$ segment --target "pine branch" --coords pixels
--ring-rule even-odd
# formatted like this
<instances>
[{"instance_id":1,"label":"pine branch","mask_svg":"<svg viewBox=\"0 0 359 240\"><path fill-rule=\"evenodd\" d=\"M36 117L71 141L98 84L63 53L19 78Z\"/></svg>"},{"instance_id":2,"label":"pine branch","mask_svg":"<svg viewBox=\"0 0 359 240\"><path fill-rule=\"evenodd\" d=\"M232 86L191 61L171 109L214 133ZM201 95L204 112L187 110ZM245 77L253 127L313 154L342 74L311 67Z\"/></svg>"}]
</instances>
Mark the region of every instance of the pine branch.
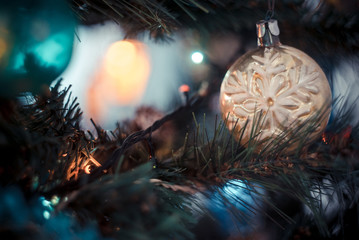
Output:
<instances>
[{"instance_id":1,"label":"pine branch","mask_svg":"<svg viewBox=\"0 0 359 240\"><path fill-rule=\"evenodd\" d=\"M261 125L261 120L264 116L256 118L257 124L253 124L252 134L246 147L240 146L226 129L223 121L215 124L214 135L211 139L203 123L202 127L195 117L194 133L185 139L183 147L170 158L156 165L156 171L150 170L150 174L138 173L130 177L119 171L124 163L123 157L128 150L137 143L148 140L153 132L159 129L165 122L177 119L185 112L190 112L203 101L203 97L196 95L190 99L186 105L157 121L148 128L114 140L110 138L97 125L97 131L104 135L96 141L88 139L78 125L81 114L75 102L64 101L68 88L59 94L57 85L47 96L36 97L34 103L27 106L22 106L11 116L21 116L10 120L1 120L4 127L2 133L17 138L16 130L8 131L15 126L27 126L21 131L26 141L19 146L26 146L35 138L41 137L43 142L35 142L26 150L39 155L29 162L19 157L18 162L22 164L13 176L5 175L15 183L20 180L15 176L26 176L29 182L22 186L28 196L41 195L50 198L55 196L65 199L65 195L71 199L64 202L65 206L59 205L58 210L73 209L80 221L84 221L81 211L88 212L84 215L92 219L107 215L105 208L96 214L98 197L105 195L120 186L123 191L133 192L132 187L138 186L132 182L145 178L165 179L168 183L160 183L160 189L166 188L169 195L174 191L190 198L184 191L195 192L203 192L208 199L214 192L218 193L235 218L241 219L246 216L244 212L233 207L233 200L250 211L263 214L282 227L293 225L294 219L272 199L271 194L280 194L308 206L316 222L316 226L325 235L329 235L326 223L323 219L323 212L320 198L313 196L313 192L334 192L343 198L343 203L347 204L347 191L340 187L342 183L353 182L348 187L350 192L349 196L353 196L358 186L354 172L350 171L348 176L348 168L355 167L350 157L327 150L337 146L338 142L328 138L328 144L318 142L310 147L299 146L299 150L290 155L283 154L283 146L287 146L294 139L304 140L315 126L310 121L298 126L297 131L291 130L276 139L272 140L262 152L255 152L255 148L264 144L255 140ZM65 179L64 172L74 160L79 166L83 158L88 157L95 146L101 151L101 146L112 146L104 151L111 152L100 167L88 174L79 174L77 179ZM232 196L223 195L221 188L233 179L244 181L243 188L248 189L249 193L260 196L267 210ZM88 210L81 208L85 195L91 200ZM121 225L122 219L111 221L111 231ZM167 212L176 212L179 206L174 204ZM57 161L63 152L68 154L62 161ZM350 204L357 204L358 198L351 197ZM352 155L357 153L357 145L353 145ZM46 152L35 146L48 146ZM331 179L331 184L321 184L326 179ZM118 234L132 234L132 231L122 231ZM47 174L48 167L54 169L51 175ZM43 166L41 160L47 158L47 165ZM284 138L293 131L293 138ZM260 188L267 192L268 196L261 193ZM152 163L147 163L147 167L153 168ZM158 218L155 222L159 224L162 220ZM178 234L185 230L181 227ZM131 158L126 158L126 162L130 162ZM111 204L119 200L112 199ZM134 208L139 207L134 201ZM126 172L132 168L122 169ZM32 165L32 170L26 167ZM346 208L339 211L344 213ZM126 225L124 229L131 229ZM320 119L321 114L315 117ZM186 201L177 199L182 203ZM341 121L346 121L345 116ZM99 195L100 190L104 193Z\"/></svg>"},{"instance_id":2,"label":"pine branch","mask_svg":"<svg viewBox=\"0 0 359 240\"><path fill-rule=\"evenodd\" d=\"M56 187L48 191L41 193L46 196L51 196L56 193L60 192L65 193L76 190L81 187L85 183L90 183L97 180L103 175L107 173L110 168L116 167L121 156L125 154L126 150L137 143L145 140L151 137L151 134L159 128L165 123L175 119L199 105L202 99L202 96L195 95L190 99L185 106L182 106L173 112L167 115L161 119L155 122L149 127L147 129L135 132L128 136L123 140L121 145L116 149L115 149L107 160L105 160L102 166L93 170L90 175L81 175L78 179L74 179L70 181Z\"/></svg>"},{"instance_id":3,"label":"pine branch","mask_svg":"<svg viewBox=\"0 0 359 240\"><path fill-rule=\"evenodd\" d=\"M279 208L281 204L271 199L271 195L282 194L282 198L292 199L290 201L305 205L309 208L317 227L323 236L329 236L330 234L323 210L321 199L323 195L317 192L333 192L340 195L342 190L336 182L347 182L348 173L351 178L356 176L355 172L348 172L348 168L355 167L350 160L338 160L337 152L332 154L327 150L335 147L336 143L332 141L328 144L324 144L321 140L309 146L300 144L297 150L289 154L282 151L296 141L305 143L307 138L316 126L318 121L327 110L323 109L321 113L299 126L268 142L257 142L256 137L261 125L252 124L258 127L253 129L253 133L245 149L240 145L224 127L226 122L221 122L215 127L213 138L209 139L205 128L200 126L195 117L195 132L190 140L186 137L185 143L171 158L160 164L159 168L178 170L183 169L182 174L195 183L216 192L221 191L224 184L229 183L234 179L242 181L247 188L251 188L253 194L259 191L251 186L256 185L265 190L267 194L260 197L267 209L257 208L249 202L243 203L250 209L269 218L283 227L293 226L296 221ZM224 204L237 201L230 200L231 196L221 195ZM240 210L233 210L230 214L241 218ZM350 154L358 154L358 145L357 144ZM353 195L357 187L357 183L350 187ZM332 179L329 184L322 184L328 177ZM263 150L258 153L253 150L262 146ZM259 124L264 116L259 116L256 120ZM213 197L211 192L208 197ZM338 125L335 120L333 124ZM287 138L288 134L292 137Z\"/></svg>"},{"instance_id":4,"label":"pine branch","mask_svg":"<svg viewBox=\"0 0 359 240\"><path fill-rule=\"evenodd\" d=\"M144 159L130 159L129 150L138 143L144 141L150 141L152 133L159 129L168 121L176 120L186 113L192 112L206 98L198 94L194 95L185 105L159 120L147 129L134 132L124 136L117 131L112 134L118 138L111 138L97 125L98 139L91 139L78 127L81 113L75 101L64 100L69 88L59 92L59 83L47 95L34 97L33 102L26 106L12 102L8 107L11 114L1 114L0 133L6 144L1 145L3 152L13 152L13 161L5 162L1 167L6 171L1 176L1 185L18 184L28 199L40 195L49 199L55 196L60 198L62 202L57 208L59 212L71 210L80 222L87 218L102 223L100 218L109 215L106 204L127 216L124 220L112 215L110 223L104 223L100 230L105 234L106 228L110 225L110 236L132 236L134 230L127 224L130 218L127 211L116 205L120 201L124 201L123 206L129 203L139 220L143 216L142 201L137 201L139 196L148 200L153 190L156 194L177 195L173 202L168 199L160 199L161 203L169 202L168 208L161 208L156 204L150 205L159 210L159 214L150 215L156 231L163 238L168 237L166 218L174 224L183 221L188 223L189 208L182 212L178 210L201 191L209 200L215 192L233 216L241 221L248 216L243 210L233 207L238 204L250 212L262 214L283 228L292 227L298 223L293 215L288 213L274 197L278 195L299 205L303 204L308 207L312 215L309 224L316 222L315 228L320 230L322 236L330 236L329 227L340 222L340 214L345 214L348 208L358 203L356 192L358 188L357 171L358 141L350 131L357 131L357 125L350 128L342 128L343 132L335 132L331 135L326 136L327 142L318 141L310 146L305 146L306 138L315 128L325 109L309 120L275 139L262 143L256 140L265 116L259 115L252 126L249 142L243 146L233 139L232 133L225 129L226 122L216 120L213 137L209 137L205 124L200 123L194 114L194 130L185 137L183 146L168 159L158 161L154 166L148 157L151 153L145 151ZM240 187L261 199L263 205L251 204L238 197L225 195L221 189L233 180L242 181ZM336 216L334 223L325 221L321 198L330 193L335 193L343 207ZM86 159L95 154L102 157L96 158L103 164L88 174L79 172L77 177L67 179L66 174L73 164L80 166ZM300 141L297 151L287 154L283 150L294 141ZM338 121L332 122L336 126L344 125L350 115L343 112ZM177 229L178 236L190 236L186 224ZM104 204L104 208L97 207L103 200L102 196L108 196L110 203ZM128 198L114 194L119 191L128 193ZM179 214L181 220L171 218L170 213ZM87 208L81 207L88 196ZM152 190L148 192L142 192L143 187ZM125 231L114 232L119 227ZM263 147L262 151L254 151L259 147ZM139 226L148 225L144 221ZM159 185L153 179L159 179ZM347 151L336 151L343 148Z\"/></svg>"},{"instance_id":5,"label":"pine branch","mask_svg":"<svg viewBox=\"0 0 359 240\"><path fill-rule=\"evenodd\" d=\"M196 30L203 34L203 39L210 34L227 31L245 35L249 32L254 32L255 23L265 17L267 10L267 1L248 0L244 1L221 1L213 0L209 1L191 0L162 1L152 0L138 0L134 1L120 0L72 0L74 8L85 24L92 24L111 19L120 24L126 33L127 37L133 37L149 30L151 36L157 40L169 38L177 31ZM358 19L359 6L349 1L342 3L330 1L320 1L317 7L310 5L311 3L301 0L297 1L277 1L274 18L278 18L281 29L281 41L304 50L317 49L321 52L335 52L334 49L349 52L357 51L359 46Z\"/></svg>"},{"instance_id":6,"label":"pine branch","mask_svg":"<svg viewBox=\"0 0 359 240\"><path fill-rule=\"evenodd\" d=\"M164 123L172 119L200 102L200 98L193 97L188 104L154 124L152 128L132 135L127 142L120 139L113 140L104 134L100 140L89 139L79 127L81 113L76 102L69 99L65 102L65 96L69 93L69 88L59 92L60 82L47 95L30 97L28 105L11 102L10 109L12 113L9 119L4 119L9 114L1 115L0 122L0 135L5 141L0 146L6 156L10 156L7 152L14 152L10 161L3 161L0 167L1 186L17 185L25 195L26 203L18 202L19 209L28 208L20 204L29 204L29 209L33 206L36 211L35 216L42 216L45 210L31 203L40 196L49 199L60 199L59 206L55 202L56 212L46 210L46 216L54 219L70 212L72 217L63 222L79 222L84 226L89 226L96 220L103 236L109 236L121 238L142 238L149 235L154 239L189 239L193 237L188 224L193 222L189 208L184 208L188 203L189 196L183 193L174 194L172 189L164 187L164 185L151 182L150 177L157 177L150 163L128 169L124 173L117 171L104 175L102 171L100 177L92 178L80 171L73 177L68 179L69 171L76 171L83 161L91 157L96 145L102 151L101 146L106 145L111 147L104 152L109 151L120 142L128 148L137 142L144 140ZM1 205L0 212L5 213L0 220L4 222L6 229L0 229L0 234L14 234L19 227L23 230L18 237L31 233L41 239L41 235L46 239L48 229L41 225L44 219L33 217L24 220L26 224L34 225L34 229L21 228L6 220L16 218L16 209L3 211ZM103 222L106 217L112 218L109 223ZM113 172L116 165L108 166ZM137 221L136 225L130 225L131 221ZM7 194L0 191L1 198ZM72 219L75 215L77 220Z\"/></svg>"}]
</instances>

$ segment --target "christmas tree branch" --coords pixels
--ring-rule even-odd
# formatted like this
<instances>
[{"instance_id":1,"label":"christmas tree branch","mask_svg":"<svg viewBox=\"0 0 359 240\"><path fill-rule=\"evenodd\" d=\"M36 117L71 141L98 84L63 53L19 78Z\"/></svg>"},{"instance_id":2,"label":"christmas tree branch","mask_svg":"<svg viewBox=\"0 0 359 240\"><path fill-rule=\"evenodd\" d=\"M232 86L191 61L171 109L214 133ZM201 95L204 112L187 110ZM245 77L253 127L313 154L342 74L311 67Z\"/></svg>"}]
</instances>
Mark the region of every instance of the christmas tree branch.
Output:
<instances>
[{"instance_id":1,"label":"christmas tree branch","mask_svg":"<svg viewBox=\"0 0 359 240\"><path fill-rule=\"evenodd\" d=\"M248 0L244 1L221 1L213 0L209 1L195 0L168 1L148 0L138 0L134 1L120 0L72 0L74 9L85 24L92 24L102 22L106 20L112 20L120 24L128 37L134 37L149 30L151 36L158 41L170 38L176 31L196 30L206 35L223 31L230 31L241 35L254 31L255 23L265 17L267 10L267 1ZM358 23L357 18L359 9L358 5L351 1L338 2L326 0L316 4L307 1L302 0L298 1L277 1L274 18L278 19L280 23L282 41L288 44L299 47L304 50L313 48L314 44L319 51L330 51L334 49L349 52L357 51L359 44ZM306 36L311 36L309 41Z\"/></svg>"},{"instance_id":2,"label":"christmas tree branch","mask_svg":"<svg viewBox=\"0 0 359 240\"><path fill-rule=\"evenodd\" d=\"M356 131L357 127L341 128L344 133L333 132L334 136L325 136L326 142L318 141L310 146L299 145L294 154L285 154L284 147L296 140L303 142L316 125L310 122L300 125L297 130L290 129L277 139L265 143L256 141L264 116L260 114L256 119L257 123L252 125L251 136L245 147L233 138L232 133L225 129L226 122L215 120L214 135L210 137L205 125L199 122L194 114L194 131L186 135L183 146L173 153L171 158L159 160L155 170L145 174L128 177L130 179L155 178L159 189L166 188L169 194L173 191L183 194L201 192L209 199L215 192L235 217L241 219L247 215L240 209L235 209L233 203L237 203L249 211L259 213L276 222L283 227L292 226L295 220L273 197L279 194L309 208L316 225L324 235L328 235L327 222L324 221L321 198L330 193L337 194L343 206L348 204L347 192L355 193L358 184L355 178L355 159L358 149L350 130ZM117 189L117 184L131 192L133 184L125 181L125 173L147 162L146 169L153 169L153 164L149 162L149 152L145 152L142 159L131 159L130 148L142 141L148 141L153 132L157 131L168 121L177 120L185 114L191 113L206 97L196 94L183 106L157 121L147 128L124 136L115 132L116 140L111 140L97 124L98 139L88 139L79 127L79 120L81 113L75 101L65 100L65 95L69 93L68 88L58 93L59 82L47 95L34 97L33 103L24 106L18 105L13 109L15 118L5 119L3 114L0 122L1 132L10 142L11 149L5 146L4 151L12 151L15 159L2 166L7 174L2 176L2 184L18 183L28 196L41 195L49 199L55 196L63 199L70 198L64 206L58 209L70 209L81 212L80 203L84 196L90 196L89 216L97 209L90 202L99 202L98 195L89 192L99 192L104 184L103 195L108 194L109 189ZM260 196L263 205L252 204L234 196L229 196L222 192L222 187L234 180L242 182L240 186L254 196ZM97 159L103 164L88 174L78 172L77 177L67 178L68 170L75 169L92 156L94 152L108 152ZM340 122L347 123L348 114L344 112L339 121L333 121L334 126L341 126ZM21 156L21 151L14 150L18 145L20 149L25 149L25 156L34 156L29 158ZM349 202L356 204L358 199L351 195ZM266 146L259 153L254 150L259 146ZM320 111L315 118L322 118ZM344 183L348 191L341 188Z\"/></svg>"},{"instance_id":3,"label":"christmas tree branch","mask_svg":"<svg viewBox=\"0 0 359 240\"><path fill-rule=\"evenodd\" d=\"M203 96L195 95L187 101L186 105L180 107L171 113L156 121L149 127L147 129L138 131L133 133L128 136L123 140L121 145L113 151L109 158L105 161L101 167L96 168L88 175L82 175L77 179L73 179L58 186L41 194L47 196L51 196L56 193L61 192L65 193L71 191L75 190L82 186L85 183L90 183L97 180L103 175L107 173L109 169L117 165L119 160L121 156L125 154L126 150L137 143L151 138L152 133L158 129L164 124L169 121L174 120L184 114L189 112L196 108L200 104L203 99ZM97 132L101 132L101 130L97 130Z\"/></svg>"}]
</instances>

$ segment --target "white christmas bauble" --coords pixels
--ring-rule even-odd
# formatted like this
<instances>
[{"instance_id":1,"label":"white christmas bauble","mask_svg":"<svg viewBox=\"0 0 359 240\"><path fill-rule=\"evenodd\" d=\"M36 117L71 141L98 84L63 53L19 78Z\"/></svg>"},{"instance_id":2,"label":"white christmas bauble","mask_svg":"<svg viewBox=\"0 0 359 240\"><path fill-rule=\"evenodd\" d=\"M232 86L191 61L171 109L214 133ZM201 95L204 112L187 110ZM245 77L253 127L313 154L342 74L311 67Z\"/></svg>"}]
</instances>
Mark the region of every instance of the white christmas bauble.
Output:
<instances>
[{"instance_id":1,"label":"white christmas bauble","mask_svg":"<svg viewBox=\"0 0 359 240\"><path fill-rule=\"evenodd\" d=\"M249 139L254 136L253 129L258 128L256 140L274 139L291 129L312 118L321 111L321 116L317 118L317 125L307 138L311 141L319 137L326 126L329 118L331 99L331 91L326 76L316 62L305 53L297 49L279 43L270 47L263 46L249 52L238 59L229 69L221 85L220 98L220 106L223 119L226 119L227 126L230 130L234 130L234 135L243 145L247 145ZM255 118L262 111L263 119L259 125L255 124ZM289 152L299 145L298 141L287 147ZM289 140L284 135L283 140Z\"/></svg>"}]
</instances>

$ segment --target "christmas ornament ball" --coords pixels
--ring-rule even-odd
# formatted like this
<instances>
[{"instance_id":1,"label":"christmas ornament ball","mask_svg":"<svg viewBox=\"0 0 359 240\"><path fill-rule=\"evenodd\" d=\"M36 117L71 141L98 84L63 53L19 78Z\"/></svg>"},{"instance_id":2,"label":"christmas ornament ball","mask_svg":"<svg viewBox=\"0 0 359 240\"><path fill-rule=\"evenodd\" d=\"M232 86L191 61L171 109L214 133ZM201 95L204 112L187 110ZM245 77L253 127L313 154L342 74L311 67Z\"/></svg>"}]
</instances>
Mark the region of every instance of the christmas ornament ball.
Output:
<instances>
[{"instance_id":1,"label":"christmas ornament ball","mask_svg":"<svg viewBox=\"0 0 359 240\"><path fill-rule=\"evenodd\" d=\"M47 86L60 75L67 66L71 58L74 35L75 21L72 11L65 0L56 0L52 1L44 0L12 0L0 7L0 96L15 96L19 93L28 91L36 93L40 91L43 86Z\"/></svg>"},{"instance_id":2,"label":"christmas ornament ball","mask_svg":"<svg viewBox=\"0 0 359 240\"><path fill-rule=\"evenodd\" d=\"M259 48L248 52L238 59L227 72L222 83L220 93L220 109L229 129L234 131L234 135L243 145L247 145L249 139L258 133L255 140L275 139L280 136L286 140L285 132L289 133L288 129L294 130L296 126L307 121L316 121L315 128L309 135L307 141L311 141L319 137L326 126L329 118L331 99L331 90L324 72L314 60L306 54L298 49L280 44L279 41L266 44L259 40ZM295 150L300 141L295 141L286 148L288 152ZM260 123L255 122L261 111L262 119ZM252 132L258 126L258 132ZM315 117L321 113L320 117ZM266 28L269 33L270 29Z\"/></svg>"}]
</instances>

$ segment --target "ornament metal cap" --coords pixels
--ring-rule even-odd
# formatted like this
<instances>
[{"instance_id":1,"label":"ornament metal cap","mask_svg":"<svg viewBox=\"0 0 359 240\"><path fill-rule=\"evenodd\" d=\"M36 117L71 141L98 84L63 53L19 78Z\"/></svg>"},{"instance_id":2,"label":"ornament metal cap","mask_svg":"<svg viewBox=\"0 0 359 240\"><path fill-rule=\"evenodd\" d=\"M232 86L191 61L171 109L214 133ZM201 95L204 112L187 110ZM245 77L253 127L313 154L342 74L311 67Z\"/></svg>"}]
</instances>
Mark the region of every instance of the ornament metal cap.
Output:
<instances>
[{"instance_id":1,"label":"ornament metal cap","mask_svg":"<svg viewBox=\"0 0 359 240\"><path fill-rule=\"evenodd\" d=\"M281 44L279 40L279 36L280 32L277 20L273 19L269 19L271 20L262 20L258 22L257 22L256 26L257 30L257 43L259 47L267 47L279 45Z\"/></svg>"}]
</instances>

